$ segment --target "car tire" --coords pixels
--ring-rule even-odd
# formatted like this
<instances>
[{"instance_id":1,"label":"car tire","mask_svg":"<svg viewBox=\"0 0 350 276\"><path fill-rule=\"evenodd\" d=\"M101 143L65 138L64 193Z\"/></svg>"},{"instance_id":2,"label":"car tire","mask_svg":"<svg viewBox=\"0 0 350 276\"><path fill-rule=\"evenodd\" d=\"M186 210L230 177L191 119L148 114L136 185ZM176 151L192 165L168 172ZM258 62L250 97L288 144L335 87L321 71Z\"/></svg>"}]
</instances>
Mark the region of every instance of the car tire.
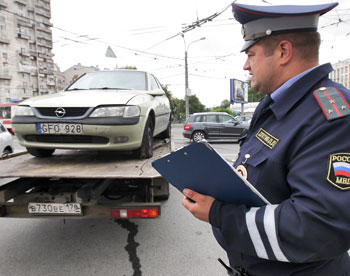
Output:
<instances>
[{"instance_id":1,"label":"car tire","mask_svg":"<svg viewBox=\"0 0 350 276\"><path fill-rule=\"evenodd\" d=\"M193 132L192 136L192 140L195 142L199 142L206 138L205 135L206 134L202 131L197 130Z\"/></svg>"},{"instance_id":2,"label":"car tire","mask_svg":"<svg viewBox=\"0 0 350 276\"><path fill-rule=\"evenodd\" d=\"M55 149L49 149L33 148L26 148L27 150L27 152L36 157L48 157L52 155L54 153Z\"/></svg>"},{"instance_id":3,"label":"car tire","mask_svg":"<svg viewBox=\"0 0 350 276\"><path fill-rule=\"evenodd\" d=\"M158 137L162 139L170 138L171 136L171 123L169 122L167 129L161 133L160 133Z\"/></svg>"},{"instance_id":4,"label":"car tire","mask_svg":"<svg viewBox=\"0 0 350 276\"><path fill-rule=\"evenodd\" d=\"M3 154L6 155L13 153L13 152L12 148L8 147L4 149Z\"/></svg>"},{"instance_id":5,"label":"car tire","mask_svg":"<svg viewBox=\"0 0 350 276\"><path fill-rule=\"evenodd\" d=\"M145 159L149 158L153 156L153 128L152 119L150 118L148 118L144 131L142 141L141 147L140 148L136 150L136 156L140 159Z\"/></svg>"}]
</instances>

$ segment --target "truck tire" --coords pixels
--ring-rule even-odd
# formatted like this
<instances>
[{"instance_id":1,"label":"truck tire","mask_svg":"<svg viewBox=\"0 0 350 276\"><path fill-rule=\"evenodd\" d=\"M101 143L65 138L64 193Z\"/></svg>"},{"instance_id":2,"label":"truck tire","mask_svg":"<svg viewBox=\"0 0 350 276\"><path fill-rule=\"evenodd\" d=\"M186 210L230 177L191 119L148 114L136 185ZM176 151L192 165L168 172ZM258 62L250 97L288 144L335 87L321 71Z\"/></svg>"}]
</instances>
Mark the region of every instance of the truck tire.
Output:
<instances>
[{"instance_id":1,"label":"truck tire","mask_svg":"<svg viewBox=\"0 0 350 276\"><path fill-rule=\"evenodd\" d=\"M152 119L149 117L146 123L143 136L141 147L135 151L136 155L139 159L145 159L149 158L153 156L153 128Z\"/></svg>"},{"instance_id":2,"label":"truck tire","mask_svg":"<svg viewBox=\"0 0 350 276\"><path fill-rule=\"evenodd\" d=\"M30 147L26 148L28 153L29 153L34 156L39 157L48 157L52 155L54 153L55 149L50 149L34 148L28 148Z\"/></svg>"}]
</instances>

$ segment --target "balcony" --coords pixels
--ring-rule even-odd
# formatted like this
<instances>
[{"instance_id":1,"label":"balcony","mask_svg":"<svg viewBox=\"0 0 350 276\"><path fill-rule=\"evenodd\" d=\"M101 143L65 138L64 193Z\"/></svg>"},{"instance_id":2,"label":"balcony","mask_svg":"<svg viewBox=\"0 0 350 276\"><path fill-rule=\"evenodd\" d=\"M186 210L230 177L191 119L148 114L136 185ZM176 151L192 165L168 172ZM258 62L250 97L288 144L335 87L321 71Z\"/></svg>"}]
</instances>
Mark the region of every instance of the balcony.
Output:
<instances>
[{"instance_id":1,"label":"balcony","mask_svg":"<svg viewBox=\"0 0 350 276\"><path fill-rule=\"evenodd\" d=\"M53 71L52 70L44 69L39 69L39 73L41 74L48 75L53 75Z\"/></svg>"},{"instance_id":2,"label":"balcony","mask_svg":"<svg viewBox=\"0 0 350 276\"><path fill-rule=\"evenodd\" d=\"M1 73L0 71L0 79L9 80L13 79L12 78L12 76L11 76L7 73Z\"/></svg>"},{"instance_id":3,"label":"balcony","mask_svg":"<svg viewBox=\"0 0 350 276\"><path fill-rule=\"evenodd\" d=\"M27 5L27 2L23 0L14 0L15 3L19 3L25 6Z\"/></svg>"},{"instance_id":4,"label":"balcony","mask_svg":"<svg viewBox=\"0 0 350 276\"><path fill-rule=\"evenodd\" d=\"M48 20L43 20L42 23L51 27L54 25Z\"/></svg>"},{"instance_id":5,"label":"balcony","mask_svg":"<svg viewBox=\"0 0 350 276\"><path fill-rule=\"evenodd\" d=\"M7 2L4 0L0 0L0 7L7 8L8 6Z\"/></svg>"},{"instance_id":6,"label":"balcony","mask_svg":"<svg viewBox=\"0 0 350 276\"><path fill-rule=\"evenodd\" d=\"M22 51L16 51L20 54L19 55L27 57L30 57L31 53L30 55L29 51L25 50L20 50Z\"/></svg>"},{"instance_id":7,"label":"balcony","mask_svg":"<svg viewBox=\"0 0 350 276\"><path fill-rule=\"evenodd\" d=\"M19 64L19 72L28 73L28 74L32 74L32 73L37 71L37 67L33 66L29 64L28 65L20 63Z\"/></svg>"},{"instance_id":8,"label":"balcony","mask_svg":"<svg viewBox=\"0 0 350 276\"><path fill-rule=\"evenodd\" d=\"M56 85L54 80L48 80L47 82L47 86L55 86Z\"/></svg>"},{"instance_id":9,"label":"balcony","mask_svg":"<svg viewBox=\"0 0 350 276\"><path fill-rule=\"evenodd\" d=\"M19 32L18 34L18 38L25 39L26 40L30 40L31 38L29 35L25 34Z\"/></svg>"},{"instance_id":10,"label":"balcony","mask_svg":"<svg viewBox=\"0 0 350 276\"><path fill-rule=\"evenodd\" d=\"M10 40L9 40L6 38L1 38L0 36L0 43L6 44L10 44Z\"/></svg>"},{"instance_id":11,"label":"balcony","mask_svg":"<svg viewBox=\"0 0 350 276\"><path fill-rule=\"evenodd\" d=\"M25 19L26 18L17 17L17 24L18 26L22 26L32 28L32 24L30 24L29 20Z\"/></svg>"},{"instance_id":12,"label":"balcony","mask_svg":"<svg viewBox=\"0 0 350 276\"><path fill-rule=\"evenodd\" d=\"M44 10L40 9L36 9L36 14L41 15L47 18L51 18L51 16L50 12L48 12Z\"/></svg>"}]
</instances>

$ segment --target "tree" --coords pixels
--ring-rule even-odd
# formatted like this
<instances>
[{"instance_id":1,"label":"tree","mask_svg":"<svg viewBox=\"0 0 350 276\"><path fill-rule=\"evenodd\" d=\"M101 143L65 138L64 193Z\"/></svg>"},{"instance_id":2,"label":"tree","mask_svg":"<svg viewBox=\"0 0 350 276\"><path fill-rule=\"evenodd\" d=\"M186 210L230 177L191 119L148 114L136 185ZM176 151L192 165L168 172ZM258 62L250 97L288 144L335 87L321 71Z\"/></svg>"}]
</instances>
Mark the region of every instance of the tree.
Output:
<instances>
[{"instance_id":1,"label":"tree","mask_svg":"<svg viewBox=\"0 0 350 276\"><path fill-rule=\"evenodd\" d=\"M230 102L230 101L226 99L222 101L220 105L221 108L229 108L231 103Z\"/></svg>"},{"instance_id":2,"label":"tree","mask_svg":"<svg viewBox=\"0 0 350 276\"><path fill-rule=\"evenodd\" d=\"M200 101L196 95L193 95L189 97L189 110L190 114L196 113L199 112L203 112L205 111L205 107Z\"/></svg>"},{"instance_id":3,"label":"tree","mask_svg":"<svg viewBox=\"0 0 350 276\"><path fill-rule=\"evenodd\" d=\"M262 94L251 89L251 81L250 79L246 82L248 82L248 88L249 86L248 93L248 102L259 102L264 98L264 94L263 96Z\"/></svg>"},{"instance_id":4,"label":"tree","mask_svg":"<svg viewBox=\"0 0 350 276\"><path fill-rule=\"evenodd\" d=\"M166 94L169 99L170 101L172 97L172 94L170 90L168 89L168 85L163 85L161 84L162 89L164 90Z\"/></svg>"},{"instance_id":5,"label":"tree","mask_svg":"<svg viewBox=\"0 0 350 276\"><path fill-rule=\"evenodd\" d=\"M135 66L126 65L126 66L119 68L122 69L126 69L137 70L137 67Z\"/></svg>"},{"instance_id":6,"label":"tree","mask_svg":"<svg viewBox=\"0 0 350 276\"><path fill-rule=\"evenodd\" d=\"M230 110L229 108L218 107L213 109L212 108L211 112L225 112L233 116L236 116L236 113L235 112Z\"/></svg>"}]
</instances>

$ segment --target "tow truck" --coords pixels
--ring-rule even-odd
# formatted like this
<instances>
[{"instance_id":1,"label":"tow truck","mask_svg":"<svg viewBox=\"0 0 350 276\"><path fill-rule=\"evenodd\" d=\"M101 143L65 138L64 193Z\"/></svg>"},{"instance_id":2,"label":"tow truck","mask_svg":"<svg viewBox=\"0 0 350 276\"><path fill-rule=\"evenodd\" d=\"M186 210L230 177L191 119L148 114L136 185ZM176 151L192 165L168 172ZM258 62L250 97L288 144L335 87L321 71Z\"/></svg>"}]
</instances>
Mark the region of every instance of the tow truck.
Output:
<instances>
[{"instance_id":1,"label":"tow truck","mask_svg":"<svg viewBox=\"0 0 350 276\"><path fill-rule=\"evenodd\" d=\"M16 218L74 218L78 219L91 218L116 218L120 219L137 218L158 218L161 214L161 202L169 198L169 185L151 165L152 161L157 159L169 153L173 150L172 142L168 139L155 139L153 157L148 159L135 159L132 154L109 151L81 151L59 150L53 156L44 158L34 157L28 153L3 157L0 161L0 179L2 184L0 188L0 216Z\"/></svg>"}]
</instances>

